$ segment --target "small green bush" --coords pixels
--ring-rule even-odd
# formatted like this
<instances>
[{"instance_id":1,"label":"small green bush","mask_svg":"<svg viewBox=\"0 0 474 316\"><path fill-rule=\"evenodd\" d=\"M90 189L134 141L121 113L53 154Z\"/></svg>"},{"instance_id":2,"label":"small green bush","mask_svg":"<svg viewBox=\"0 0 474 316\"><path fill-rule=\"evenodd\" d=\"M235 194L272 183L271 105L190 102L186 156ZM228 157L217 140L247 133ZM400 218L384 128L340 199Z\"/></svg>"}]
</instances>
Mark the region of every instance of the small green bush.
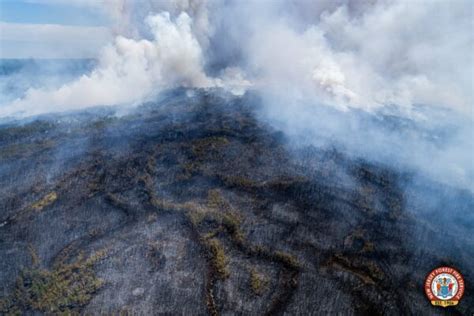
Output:
<instances>
[{"instance_id":1,"label":"small green bush","mask_svg":"<svg viewBox=\"0 0 474 316\"><path fill-rule=\"evenodd\" d=\"M33 268L23 270L17 279L15 288L13 294L9 297L5 298L0 301L0 314L22 314L22 312L29 310L34 310L50 314L78 314L81 307L86 305L92 298L94 294L102 287L104 282L95 275L93 268L94 264L105 256L105 251L100 251L87 258L80 255L75 262L67 264L63 263L59 265L50 271L45 269Z\"/></svg>"},{"instance_id":2,"label":"small green bush","mask_svg":"<svg viewBox=\"0 0 474 316\"><path fill-rule=\"evenodd\" d=\"M258 295L262 295L267 289L269 284L269 280L268 277L261 273L257 272L257 270L253 268L250 271L250 285L252 290L254 294Z\"/></svg>"},{"instance_id":3,"label":"small green bush","mask_svg":"<svg viewBox=\"0 0 474 316\"><path fill-rule=\"evenodd\" d=\"M224 248L217 238L213 238L206 241L207 246L209 249L211 256L211 262L216 273L220 279L224 279L228 278L229 274L228 263L228 259L225 253Z\"/></svg>"}]
</instances>

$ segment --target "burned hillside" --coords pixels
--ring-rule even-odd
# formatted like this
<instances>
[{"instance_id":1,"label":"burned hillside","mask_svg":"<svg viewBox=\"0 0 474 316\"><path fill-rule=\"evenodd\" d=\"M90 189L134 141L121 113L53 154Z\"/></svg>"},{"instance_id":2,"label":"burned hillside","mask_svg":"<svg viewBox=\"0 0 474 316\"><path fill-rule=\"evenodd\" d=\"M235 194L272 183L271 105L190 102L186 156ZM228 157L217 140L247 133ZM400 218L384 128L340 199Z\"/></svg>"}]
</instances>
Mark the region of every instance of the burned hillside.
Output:
<instances>
[{"instance_id":1,"label":"burned hillside","mask_svg":"<svg viewBox=\"0 0 474 316\"><path fill-rule=\"evenodd\" d=\"M257 119L258 100L251 95L233 97L214 91L194 91L193 97L178 89L158 101L148 103L119 116L110 109L97 109L79 113L44 116L28 122L3 123L0 130L0 252L1 314L103 314L145 315L160 314L204 315L239 314L249 315L366 314L441 314L446 311L432 306L423 293L424 278L430 270L443 264L453 266L463 273L468 288L462 302L449 312L459 315L473 313L474 299L469 288L474 281L474 248L472 215L474 197L468 192L427 181L413 181L412 174L352 157L337 149L294 145L285 135Z\"/></svg>"}]
</instances>

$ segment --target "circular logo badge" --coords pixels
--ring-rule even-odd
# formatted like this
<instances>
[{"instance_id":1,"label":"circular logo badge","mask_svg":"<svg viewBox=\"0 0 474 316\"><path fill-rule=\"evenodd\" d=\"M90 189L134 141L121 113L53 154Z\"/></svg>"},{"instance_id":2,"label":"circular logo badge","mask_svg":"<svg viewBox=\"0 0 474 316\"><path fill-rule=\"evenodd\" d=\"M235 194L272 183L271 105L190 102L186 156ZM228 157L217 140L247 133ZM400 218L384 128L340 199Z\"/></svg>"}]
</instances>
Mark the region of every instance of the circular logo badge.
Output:
<instances>
[{"instance_id":1,"label":"circular logo badge","mask_svg":"<svg viewBox=\"0 0 474 316\"><path fill-rule=\"evenodd\" d=\"M445 307L457 305L462 297L464 293L465 286L463 276L456 270L449 267L439 267L430 272L426 278L425 283L425 292L432 305Z\"/></svg>"}]
</instances>

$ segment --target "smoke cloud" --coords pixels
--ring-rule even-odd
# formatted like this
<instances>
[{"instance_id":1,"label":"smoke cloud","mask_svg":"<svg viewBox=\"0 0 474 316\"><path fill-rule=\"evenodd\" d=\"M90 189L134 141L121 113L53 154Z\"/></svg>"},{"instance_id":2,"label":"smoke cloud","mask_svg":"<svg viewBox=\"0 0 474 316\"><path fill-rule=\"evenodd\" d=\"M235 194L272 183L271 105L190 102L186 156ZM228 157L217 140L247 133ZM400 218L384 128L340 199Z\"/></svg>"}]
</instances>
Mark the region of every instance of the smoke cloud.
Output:
<instances>
[{"instance_id":1,"label":"smoke cloud","mask_svg":"<svg viewBox=\"0 0 474 316\"><path fill-rule=\"evenodd\" d=\"M192 18L186 13L180 13L175 20L171 20L169 12L163 12L158 14L148 16L145 21L152 34L153 40L142 39L138 40L118 36L113 43L103 49L97 68L88 75L84 75L78 79L55 90L35 89L28 90L24 98L19 99L0 109L0 115L33 115L47 112L62 111L83 108L96 105L112 105L135 104L152 97L164 89L178 86L204 88L224 85L223 81L207 77L203 69L203 56L201 48L191 29Z\"/></svg>"},{"instance_id":2,"label":"smoke cloud","mask_svg":"<svg viewBox=\"0 0 474 316\"><path fill-rule=\"evenodd\" d=\"M252 21L250 40L244 46L246 59L252 66L252 70L258 73L262 84L273 90L281 90L280 84L290 82L297 91L313 100L343 108L348 107L370 110L393 105L408 108L416 104L427 104L447 107L472 114L473 95L472 82L473 56L473 34L467 30L472 29L473 6L465 1L443 2L439 1L391 2L381 1L359 7L355 1L321 10L318 18L309 16L307 21L302 22L299 15L281 13L285 5L274 5L268 16L262 16ZM314 2L297 2L300 6L296 13L304 11L313 12Z\"/></svg>"},{"instance_id":3,"label":"smoke cloud","mask_svg":"<svg viewBox=\"0 0 474 316\"><path fill-rule=\"evenodd\" d=\"M139 102L162 89L175 86L200 87L224 86L222 80L211 78L205 73L216 72L212 68L219 59L218 72L232 66L238 70L240 78L249 78L256 90L269 91L292 90L297 96L342 109L357 108L371 111L378 108L395 105L407 111L415 104L444 106L472 115L472 106L474 99L472 86L473 50L472 20L473 8L469 1L457 0L452 2L436 1L321 1L228 2L179 0L173 1L143 1L138 4L125 0L107 1L74 1L69 4L93 7L109 15L114 31L119 34L114 42L103 50L98 68L88 75L55 91L33 90L28 92L24 99L14 102L10 107L2 109L3 116L18 112L35 114L51 110L64 110L95 105L129 104Z\"/></svg>"}]
</instances>

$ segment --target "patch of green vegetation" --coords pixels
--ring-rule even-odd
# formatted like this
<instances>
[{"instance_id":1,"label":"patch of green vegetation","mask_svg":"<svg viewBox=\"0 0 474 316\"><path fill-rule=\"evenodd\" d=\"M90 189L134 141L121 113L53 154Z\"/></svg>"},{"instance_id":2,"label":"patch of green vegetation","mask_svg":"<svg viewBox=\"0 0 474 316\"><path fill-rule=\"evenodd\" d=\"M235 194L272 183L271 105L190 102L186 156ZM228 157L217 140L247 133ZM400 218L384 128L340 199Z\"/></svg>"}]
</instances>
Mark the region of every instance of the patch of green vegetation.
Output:
<instances>
[{"instance_id":1,"label":"patch of green vegetation","mask_svg":"<svg viewBox=\"0 0 474 316\"><path fill-rule=\"evenodd\" d=\"M216 209L225 210L228 208L228 204L224 197L222 195L219 189L213 189L208 191L207 203L208 207Z\"/></svg>"},{"instance_id":2,"label":"patch of green vegetation","mask_svg":"<svg viewBox=\"0 0 474 316\"><path fill-rule=\"evenodd\" d=\"M212 238L205 241L205 244L209 250L211 257L211 263L218 277L223 280L229 277L228 260L223 247L219 240L215 238Z\"/></svg>"},{"instance_id":3,"label":"patch of green vegetation","mask_svg":"<svg viewBox=\"0 0 474 316\"><path fill-rule=\"evenodd\" d=\"M240 217L238 214L224 198L219 190L209 190L208 193L207 205L203 205L199 203L191 201L181 204L171 205L171 208L177 210L185 210L188 218L193 225L196 228L206 219L213 221L219 225L224 227L233 235L241 235L240 230Z\"/></svg>"},{"instance_id":4,"label":"patch of green vegetation","mask_svg":"<svg viewBox=\"0 0 474 316\"><path fill-rule=\"evenodd\" d=\"M208 232L201 235L201 239L204 240L206 240L216 237L221 231L217 229L215 230L213 230Z\"/></svg>"},{"instance_id":5,"label":"patch of green vegetation","mask_svg":"<svg viewBox=\"0 0 474 316\"><path fill-rule=\"evenodd\" d=\"M245 240L243 234L240 229L241 220L238 214L225 199L219 190L209 190L208 195L207 204L204 205L194 201L189 201L185 203L179 204L163 201L164 208L176 211L184 211L188 219L199 236L201 242L207 250L210 257L210 263L216 275L219 279L225 279L229 276L228 261L223 246L216 236L226 230L230 235L233 241L239 245L243 245ZM213 221L215 225L211 229L208 225L200 226L205 219Z\"/></svg>"},{"instance_id":6,"label":"patch of green vegetation","mask_svg":"<svg viewBox=\"0 0 474 316\"><path fill-rule=\"evenodd\" d=\"M236 212L228 212L223 214L222 219L222 223L232 237L233 241L240 245L244 243L245 239L243 234L240 228L241 223L241 219Z\"/></svg>"},{"instance_id":7,"label":"patch of green vegetation","mask_svg":"<svg viewBox=\"0 0 474 316\"><path fill-rule=\"evenodd\" d=\"M42 198L31 205L31 208L38 212L40 211L47 206L51 205L53 203L57 200L58 196L56 192L55 193L54 191L47 194Z\"/></svg>"},{"instance_id":8,"label":"patch of green vegetation","mask_svg":"<svg viewBox=\"0 0 474 316\"><path fill-rule=\"evenodd\" d=\"M38 266L40 261L38 256L36 250L32 244L30 244L28 245L28 249L31 259L31 263L33 267Z\"/></svg>"},{"instance_id":9,"label":"patch of green vegetation","mask_svg":"<svg viewBox=\"0 0 474 316\"><path fill-rule=\"evenodd\" d=\"M208 191L208 195L207 204L210 209L213 210L212 214L215 220L224 226L231 236L234 241L239 244L242 245L244 241L244 236L240 228L241 224L241 218L236 210L233 209L229 202L225 199L220 190L214 189Z\"/></svg>"},{"instance_id":10,"label":"patch of green vegetation","mask_svg":"<svg viewBox=\"0 0 474 316\"><path fill-rule=\"evenodd\" d=\"M41 269L36 267L23 270L17 279L15 288L12 295L0 301L0 314L15 315L19 315L26 311L34 310L49 314L79 314L80 308L86 305L92 298L95 293L103 286L104 282L95 275L93 267L97 262L106 256L106 251L99 251L87 258L80 254L73 263L63 263L57 266L52 270Z\"/></svg>"},{"instance_id":11,"label":"patch of green vegetation","mask_svg":"<svg viewBox=\"0 0 474 316\"><path fill-rule=\"evenodd\" d=\"M211 216L212 212L205 208L199 205L192 202L188 202L184 203L184 205L185 210L186 209L187 213L186 213L188 218L194 227L198 227L205 218Z\"/></svg>"},{"instance_id":12,"label":"patch of green vegetation","mask_svg":"<svg viewBox=\"0 0 474 316\"><path fill-rule=\"evenodd\" d=\"M144 190L144 191L148 197L148 201L152 207L153 206L155 208L159 208L159 201L155 193L154 188L154 183L152 178L149 173L147 173L140 177L138 182L143 186Z\"/></svg>"},{"instance_id":13,"label":"patch of green vegetation","mask_svg":"<svg viewBox=\"0 0 474 316\"><path fill-rule=\"evenodd\" d=\"M50 205L56 201L58 197L57 193L53 191L42 197L42 198L22 209L7 220L10 221L18 221L22 219L24 219L28 216L29 216L34 212L40 212L46 207Z\"/></svg>"},{"instance_id":14,"label":"patch of green vegetation","mask_svg":"<svg viewBox=\"0 0 474 316\"><path fill-rule=\"evenodd\" d=\"M182 174L178 175L177 180L187 180L197 173L201 172L202 165L206 160L209 157L217 158L219 155L219 150L223 147L229 144L229 140L224 137L220 137L214 136L196 140L191 143L191 145L187 144L188 143L182 145L182 149L186 148L190 150L190 157L185 161L181 163Z\"/></svg>"},{"instance_id":15,"label":"patch of green vegetation","mask_svg":"<svg viewBox=\"0 0 474 316\"><path fill-rule=\"evenodd\" d=\"M262 295L268 288L269 284L269 278L265 275L261 273L260 273L254 268L253 267L250 271L250 285L252 290L254 294L258 295Z\"/></svg>"}]
</instances>

